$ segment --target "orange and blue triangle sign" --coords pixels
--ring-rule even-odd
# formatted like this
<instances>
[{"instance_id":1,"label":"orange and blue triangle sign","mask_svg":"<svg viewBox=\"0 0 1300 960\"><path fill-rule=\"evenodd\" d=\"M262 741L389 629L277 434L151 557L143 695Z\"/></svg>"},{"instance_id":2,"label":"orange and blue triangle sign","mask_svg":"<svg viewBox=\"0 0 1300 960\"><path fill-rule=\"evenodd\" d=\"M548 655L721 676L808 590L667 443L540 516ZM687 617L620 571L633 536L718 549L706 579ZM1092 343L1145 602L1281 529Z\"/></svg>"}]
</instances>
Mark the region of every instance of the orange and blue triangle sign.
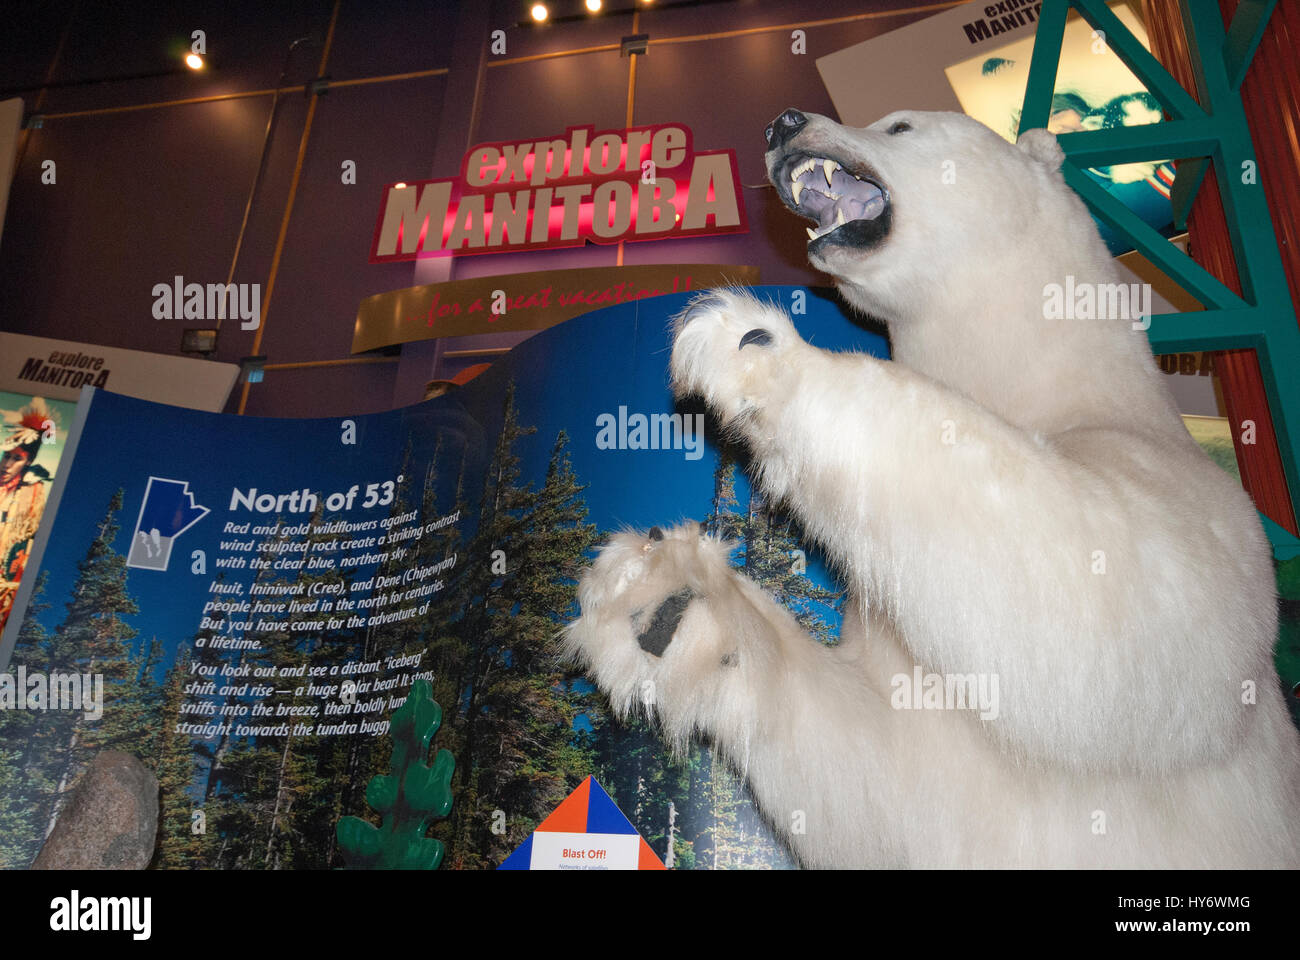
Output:
<instances>
[{"instance_id":1,"label":"orange and blue triangle sign","mask_svg":"<svg viewBox=\"0 0 1300 960\"><path fill-rule=\"evenodd\" d=\"M549 869L572 870L662 870L667 868L595 779L589 776L572 792L497 869L534 870Z\"/></svg>"}]
</instances>

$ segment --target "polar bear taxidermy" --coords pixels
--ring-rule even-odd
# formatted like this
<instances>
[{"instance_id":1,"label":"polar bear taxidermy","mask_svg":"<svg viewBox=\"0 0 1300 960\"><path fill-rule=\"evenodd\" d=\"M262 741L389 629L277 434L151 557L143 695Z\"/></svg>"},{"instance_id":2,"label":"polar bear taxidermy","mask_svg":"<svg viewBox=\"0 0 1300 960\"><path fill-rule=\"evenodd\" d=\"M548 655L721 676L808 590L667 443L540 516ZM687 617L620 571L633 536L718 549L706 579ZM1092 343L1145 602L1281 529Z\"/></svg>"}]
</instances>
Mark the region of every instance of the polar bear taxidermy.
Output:
<instances>
[{"instance_id":1,"label":"polar bear taxidermy","mask_svg":"<svg viewBox=\"0 0 1300 960\"><path fill-rule=\"evenodd\" d=\"M1087 210L1061 177L1062 151L1047 130L1028 131L1015 146L964 114L899 111L861 130L788 109L768 129L767 173L787 206L813 222L807 254L856 308L888 322L894 360L818 350L802 340L784 312L738 291L714 290L676 318L670 375L677 395L701 395L725 427L749 446L757 480L831 556L850 591L838 646L818 645L783 607L728 565L729 547L691 524L613 536L579 585L580 615L562 641L623 716L644 704L677 749L698 733L712 740L746 778L761 809L807 867L1295 867L1300 859L1300 740L1285 707L1271 657L1277 625L1271 551L1248 495L1191 440L1153 360L1143 325L1129 318L1066 320L1044 307L1051 286L1122 282ZM899 682L934 674L953 687L996 693L991 709L913 709ZM788 829L797 810L806 818L803 832Z\"/></svg>"}]
</instances>

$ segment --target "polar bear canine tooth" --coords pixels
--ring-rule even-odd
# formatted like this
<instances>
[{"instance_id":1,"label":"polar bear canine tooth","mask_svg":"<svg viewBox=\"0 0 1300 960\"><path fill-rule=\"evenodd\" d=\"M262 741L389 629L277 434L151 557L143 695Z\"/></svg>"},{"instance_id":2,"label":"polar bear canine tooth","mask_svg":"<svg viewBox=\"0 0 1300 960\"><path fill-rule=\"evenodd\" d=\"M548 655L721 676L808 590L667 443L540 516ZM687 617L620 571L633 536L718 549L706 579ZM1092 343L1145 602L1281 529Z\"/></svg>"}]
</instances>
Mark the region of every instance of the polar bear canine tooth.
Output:
<instances>
[{"instance_id":1,"label":"polar bear canine tooth","mask_svg":"<svg viewBox=\"0 0 1300 960\"><path fill-rule=\"evenodd\" d=\"M769 332L761 328L756 328L743 335L739 343L738 349L743 349L746 345L753 344L764 346L771 343L772 338Z\"/></svg>"},{"instance_id":2,"label":"polar bear canine tooth","mask_svg":"<svg viewBox=\"0 0 1300 960\"><path fill-rule=\"evenodd\" d=\"M823 161L823 171L828 187L832 186L832 175L835 170L839 168L839 164L832 160L827 159Z\"/></svg>"},{"instance_id":3,"label":"polar bear canine tooth","mask_svg":"<svg viewBox=\"0 0 1300 960\"><path fill-rule=\"evenodd\" d=\"M837 229L848 221L837 207L837 220L826 226L820 226L815 230L810 227L805 227L810 240L816 240Z\"/></svg>"},{"instance_id":4,"label":"polar bear canine tooth","mask_svg":"<svg viewBox=\"0 0 1300 960\"><path fill-rule=\"evenodd\" d=\"M798 205L801 192L805 189L804 185L801 181L796 179L792 183L792 194L795 205Z\"/></svg>"}]
</instances>

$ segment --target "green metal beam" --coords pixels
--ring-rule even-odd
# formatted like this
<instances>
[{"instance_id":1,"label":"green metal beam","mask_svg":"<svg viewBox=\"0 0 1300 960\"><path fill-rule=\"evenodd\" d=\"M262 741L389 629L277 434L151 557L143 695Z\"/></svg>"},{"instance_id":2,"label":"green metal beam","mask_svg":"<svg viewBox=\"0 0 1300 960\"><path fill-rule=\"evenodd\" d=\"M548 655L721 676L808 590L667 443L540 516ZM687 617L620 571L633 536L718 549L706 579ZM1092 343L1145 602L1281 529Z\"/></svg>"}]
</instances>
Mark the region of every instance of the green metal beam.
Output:
<instances>
[{"instance_id":1,"label":"green metal beam","mask_svg":"<svg viewBox=\"0 0 1300 960\"><path fill-rule=\"evenodd\" d=\"M1181 119L1204 118L1206 111L1168 72L1127 28L1102 0L1072 0L1073 4L1088 23L1104 34L1106 43L1174 118ZM1062 0L1045 0L1044 6L1060 4Z\"/></svg>"},{"instance_id":2,"label":"green metal beam","mask_svg":"<svg viewBox=\"0 0 1300 960\"><path fill-rule=\"evenodd\" d=\"M1088 167L1153 160L1160 161L1179 157L1208 155L1217 147L1216 125L1208 117L1198 120L1182 120L1112 129L1069 133L1058 136L1058 141L1077 166Z\"/></svg>"},{"instance_id":3,"label":"green metal beam","mask_svg":"<svg viewBox=\"0 0 1300 960\"><path fill-rule=\"evenodd\" d=\"M1094 215L1125 236L1139 252L1165 273L1190 295L1206 308L1234 309L1248 307L1245 301L1083 172L1075 167L1072 156L1068 156L1062 170L1065 180L1083 199Z\"/></svg>"},{"instance_id":4,"label":"green metal beam","mask_svg":"<svg viewBox=\"0 0 1300 960\"><path fill-rule=\"evenodd\" d=\"M1068 9L1068 4L1047 1L1041 6L1024 102L1022 107L1019 134L1023 134L1028 129L1047 127L1050 114L1050 107L1055 84Z\"/></svg>"},{"instance_id":5,"label":"green metal beam","mask_svg":"<svg viewBox=\"0 0 1300 960\"><path fill-rule=\"evenodd\" d=\"M1186 229L1188 217L1199 189L1209 168L1208 155L1180 160L1176 167L1175 179L1171 189L1171 203L1173 211L1175 229L1182 231Z\"/></svg>"},{"instance_id":6,"label":"green metal beam","mask_svg":"<svg viewBox=\"0 0 1300 960\"><path fill-rule=\"evenodd\" d=\"M1242 105L1238 83L1234 83L1223 55L1229 45L1218 4L1182 0L1181 6L1195 78L1202 103L1222 125L1220 147L1212 157L1244 298L1255 304L1263 334L1256 353L1293 508L1300 503L1300 476L1296 462L1296 433L1300 428L1300 333L1267 202L1256 161L1250 129ZM1300 542L1288 533L1283 544L1275 536L1286 531L1274 526L1274 546L1296 547Z\"/></svg>"},{"instance_id":7,"label":"green metal beam","mask_svg":"<svg viewBox=\"0 0 1300 960\"><path fill-rule=\"evenodd\" d=\"M1153 316L1147 333L1156 352L1252 348L1256 351L1293 507L1300 506L1300 473L1295 460L1300 431L1300 332L1238 89L1275 4L1275 0L1242 0L1227 33L1217 4L1206 0L1180 0L1200 103L1181 87L1101 0L1043 0L1019 131L1047 126L1068 10L1072 5L1175 119L1167 123L1059 136L1066 158L1061 172L1096 217L1127 237L1136 249L1207 308L1203 311ZM1214 166L1242 291L1241 297L1179 250L1083 172L1084 168L1167 158L1179 160L1171 201L1176 223L1182 224L1210 164ZM1263 517L1278 559L1300 555L1300 539Z\"/></svg>"},{"instance_id":8,"label":"green metal beam","mask_svg":"<svg viewBox=\"0 0 1300 960\"><path fill-rule=\"evenodd\" d=\"M1220 309L1152 315L1148 337L1155 353L1174 353L1230 349L1257 348L1263 343L1263 331L1259 328L1257 311L1252 308L1237 309Z\"/></svg>"},{"instance_id":9,"label":"green metal beam","mask_svg":"<svg viewBox=\"0 0 1300 960\"><path fill-rule=\"evenodd\" d=\"M1228 30L1223 51L1226 74L1233 90L1238 90L1265 30L1269 18L1276 4L1276 0L1241 0L1235 12Z\"/></svg>"}]
</instances>

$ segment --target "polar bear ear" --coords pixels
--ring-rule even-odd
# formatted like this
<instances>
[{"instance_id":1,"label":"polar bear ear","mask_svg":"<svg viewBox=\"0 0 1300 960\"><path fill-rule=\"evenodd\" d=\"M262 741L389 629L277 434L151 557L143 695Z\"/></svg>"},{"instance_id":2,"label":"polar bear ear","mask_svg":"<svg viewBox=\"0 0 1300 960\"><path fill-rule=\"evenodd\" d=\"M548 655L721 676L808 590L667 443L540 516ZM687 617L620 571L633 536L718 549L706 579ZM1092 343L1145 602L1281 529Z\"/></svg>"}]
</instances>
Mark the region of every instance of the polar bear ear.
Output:
<instances>
[{"instance_id":1,"label":"polar bear ear","mask_svg":"<svg viewBox=\"0 0 1300 960\"><path fill-rule=\"evenodd\" d=\"M1031 157L1054 171L1059 169L1064 159L1064 153L1057 141L1056 136L1044 128L1035 128L1026 131L1020 135L1016 144Z\"/></svg>"}]
</instances>

